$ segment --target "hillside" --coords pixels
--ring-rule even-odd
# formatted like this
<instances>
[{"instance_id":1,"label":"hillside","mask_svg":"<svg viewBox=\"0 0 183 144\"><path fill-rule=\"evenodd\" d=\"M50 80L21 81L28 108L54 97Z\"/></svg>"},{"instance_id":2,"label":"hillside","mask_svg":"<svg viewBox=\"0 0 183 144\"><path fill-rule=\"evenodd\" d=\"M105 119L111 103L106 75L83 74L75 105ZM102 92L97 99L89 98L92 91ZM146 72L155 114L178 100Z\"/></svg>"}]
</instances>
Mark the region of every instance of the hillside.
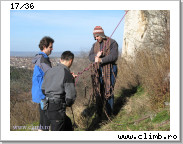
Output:
<instances>
[{"instance_id":1,"label":"hillside","mask_svg":"<svg viewBox=\"0 0 183 144\"><path fill-rule=\"evenodd\" d=\"M125 91L120 95L115 95L114 111L114 115L112 117L108 118L108 116L104 113L102 117L103 118L99 120L96 116L94 112L95 108L92 104L91 106L86 108L85 110L88 110L88 113L83 116L82 114L78 114L76 110L74 110L76 116L81 115L79 120L77 116L75 119L77 127L75 127L76 132L77 131L86 131L84 130L91 131L169 131L170 129L170 107L168 102L164 102L164 107L156 111L152 111L151 106L149 102L149 98L148 94L144 91L142 87L136 87L136 88ZM72 114L68 112L68 114L72 119ZM79 109L78 107L80 106L74 106L73 108Z\"/></svg>"},{"instance_id":2,"label":"hillside","mask_svg":"<svg viewBox=\"0 0 183 144\"><path fill-rule=\"evenodd\" d=\"M141 86L136 86L129 88L125 88L121 89L119 85L119 77L115 89L115 94L114 115L109 120L104 113L101 120L98 120L95 116L95 104L90 101L90 93L91 95L90 86L90 79L85 78L89 76L90 72L86 72L80 79L76 87L78 94L76 102L73 106L74 115L76 125L75 130L78 131L141 131L151 131L156 130L165 131L170 130L170 110L168 101L165 102L163 106L155 111L151 109L150 96ZM39 116L38 105L32 102L31 97L31 84L32 70L30 70L23 68L10 67L10 75L11 85L10 89L11 95L11 105L10 109L11 113L11 130L17 130L12 126L27 126L36 127L38 126ZM74 123L72 113L69 107L67 113ZM76 62L73 66L73 71L79 71ZM81 64L84 60L80 59L76 61ZM18 129L21 130L37 130L36 129Z\"/></svg>"},{"instance_id":3,"label":"hillside","mask_svg":"<svg viewBox=\"0 0 183 144\"><path fill-rule=\"evenodd\" d=\"M117 114L113 117L112 121L109 122L98 129L96 130L101 131L169 131L170 129L170 109L169 104L165 103L164 107L160 109L156 112L153 112L150 108L148 95L144 91L141 87L137 87L137 92L126 98L126 102L122 108L120 104L118 106L116 103L116 109L121 108ZM117 100L121 96L116 96Z\"/></svg>"}]
</instances>

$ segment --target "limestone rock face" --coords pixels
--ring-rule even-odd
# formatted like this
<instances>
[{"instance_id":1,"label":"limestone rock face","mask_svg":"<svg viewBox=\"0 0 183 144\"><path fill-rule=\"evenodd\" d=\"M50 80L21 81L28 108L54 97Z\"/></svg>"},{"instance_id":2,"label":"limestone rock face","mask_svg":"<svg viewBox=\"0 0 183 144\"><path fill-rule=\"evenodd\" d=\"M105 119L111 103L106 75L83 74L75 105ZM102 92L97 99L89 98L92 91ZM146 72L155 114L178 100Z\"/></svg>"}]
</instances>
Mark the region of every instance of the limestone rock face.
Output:
<instances>
[{"instance_id":1,"label":"limestone rock face","mask_svg":"<svg viewBox=\"0 0 183 144\"><path fill-rule=\"evenodd\" d=\"M134 57L135 53L135 51L141 48L149 48L153 50L157 50L162 49L168 34L169 34L170 28L170 11L162 10L129 10L125 17L124 33L123 42L122 53L122 57Z\"/></svg>"}]
</instances>

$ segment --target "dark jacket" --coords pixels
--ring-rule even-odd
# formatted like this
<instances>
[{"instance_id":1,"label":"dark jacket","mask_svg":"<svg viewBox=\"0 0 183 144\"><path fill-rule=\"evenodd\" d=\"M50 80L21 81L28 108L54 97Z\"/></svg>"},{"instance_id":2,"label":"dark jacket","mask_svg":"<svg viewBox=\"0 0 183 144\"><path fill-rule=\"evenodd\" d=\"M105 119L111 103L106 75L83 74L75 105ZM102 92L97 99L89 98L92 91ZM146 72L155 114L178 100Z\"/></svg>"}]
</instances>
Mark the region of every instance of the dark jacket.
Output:
<instances>
[{"instance_id":1,"label":"dark jacket","mask_svg":"<svg viewBox=\"0 0 183 144\"><path fill-rule=\"evenodd\" d=\"M35 64L33 73L32 82L32 101L38 103L40 103L41 99L44 99L45 97L45 96L42 92L41 87L43 80L44 73L49 69L51 68L51 63L48 56L43 52L41 52L35 56L32 60L32 63Z\"/></svg>"},{"instance_id":2,"label":"dark jacket","mask_svg":"<svg viewBox=\"0 0 183 144\"><path fill-rule=\"evenodd\" d=\"M109 55L102 58L102 64L113 63L115 63L117 61L118 57L118 45L116 41L112 39L109 40L111 41L110 48L110 53ZM96 53L95 55L94 51L94 47L95 43L94 43L90 51L89 56L89 60L92 62L96 61L95 60ZM103 46L103 41L100 45L100 50L102 50Z\"/></svg>"},{"instance_id":3,"label":"dark jacket","mask_svg":"<svg viewBox=\"0 0 183 144\"><path fill-rule=\"evenodd\" d=\"M71 106L74 102L76 98L76 92L74 83L74 79L71 73L70 72L69 68L62 64L59 65L48 70L45 74L42 86L42 90L45 95L52 95L53 97L56 96L60 95L63 99L64 97L67 106Z\"/></svg>"},{"instance_id":4,"label":"dark jacket","mask_svg":"<svg viewBox=\"0 0 183 144\"><path fill-rule=\"evenodd\" d=\"M116 79L117 73L117 65L115 64L118 58L118 45L116 41L112 39L110 39L110 54L106 56L101 58L102 60L102 62L99 69L100 83L103 83L102 76L102 69L103 65L105 65L111 63L112 65L111 69L110 70L110 78L111 84L110 82L111 86L113 86L114 87ZM95 55L94 51L94 47L95 43L94 43L89 54L89 60L92 62L96 61L95 60L96 53ZM100 45L100 50L104 49L103 48L104 43L103 41Z\"/></svg>"}]
</instances>

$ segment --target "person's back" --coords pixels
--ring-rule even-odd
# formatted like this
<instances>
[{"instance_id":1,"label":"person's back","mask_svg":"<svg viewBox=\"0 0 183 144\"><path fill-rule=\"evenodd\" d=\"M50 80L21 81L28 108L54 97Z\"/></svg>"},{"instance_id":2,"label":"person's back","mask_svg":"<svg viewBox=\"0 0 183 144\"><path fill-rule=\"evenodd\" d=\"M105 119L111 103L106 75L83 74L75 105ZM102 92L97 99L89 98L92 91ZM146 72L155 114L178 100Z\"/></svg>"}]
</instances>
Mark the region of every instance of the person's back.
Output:
<instances>
[{"instance_id":1,"label":"person's back","mask_svg":"<svg viewBox=\"0 0 183 144\"><path fill-rule=\"evenodd\" d=\"M68 101L70 101L65 99L74 99L76 94L76 92L74 86L74 78L70 72L69 68L66 66L62 64L60 64L57 66L52 68L47 71L44 77L44 82L43 86L45 90L45 92L44 90L45 95L51 95L51 97L54 96L60 95L62 99L62 96L64 96L65 100Z\"/></svg>"},{"instance_id":2,"label":"person's back","mask_svg":"<svg viewBox=\"0 0 183 144\"><path fill-rule=\"evenodd\" d=\"M54 131L63 131L72 130L72 124L70 119L66 114L66 107L68 106L72 106L76 98L76 92L74 82L74 78L71 73L69 69L72 64L73 58L74 60L74 55L69 51L67 51L62 54L61 59L61 64L48 70L45 74L42 86L42 91L46 96L49 102L48 103L48 108L47 110L48 118L51 122L51 130Z\"/></svg>"}]
</instances>

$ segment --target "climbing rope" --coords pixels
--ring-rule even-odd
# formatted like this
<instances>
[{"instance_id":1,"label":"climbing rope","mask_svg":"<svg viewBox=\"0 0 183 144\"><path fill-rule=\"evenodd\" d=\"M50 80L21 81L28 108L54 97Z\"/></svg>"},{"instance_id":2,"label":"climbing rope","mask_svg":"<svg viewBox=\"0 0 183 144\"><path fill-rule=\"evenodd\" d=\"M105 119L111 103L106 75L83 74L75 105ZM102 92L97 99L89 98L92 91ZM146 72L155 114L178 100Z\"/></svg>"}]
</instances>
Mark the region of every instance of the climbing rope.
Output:
<instances>
[{"instance_id":1,"label":"climbing rope","mask_svg":"<svg viewBox=\"0 0 183 144\"><path fill-rule=\"evenodd\" d=\"M110 36L110 37L107 38L107 41L104 45L101 51L102 52L107 45L109 41L113 35L116 30L119 26L122 21L128 12L127 10L119 22ZM91 69L96 63L94 62L92 63L82 71L80 72L78 72L77 77L75 83L75 87L78 81L80 76L85 72ZM94 88L93 92L95 95L99 94L101 99L102 99L102 97L100 93L99 87L98 86L100 85L96 84L93 83L93 87L94 85L93 90ZM109 120L113 123L115 122L112 122L112 121L108 115L105 109L104 110L104 111ZM103 100L101 100L103 107L104 105ZM112 88L112 94L113 92L113 86ZM85 90L85 96L86 94L86 88ZM119 125L123 125L121 124L116 124ZM93 79L92 82L94 82ZM95 86L96 89L94 89ZM114 75L114 72L113 73ZM114 76L115 78L115 75Z\"/></svg>"},{"instance_id":2,"label":"climbing rope","mask_svg":"<svg viewBox=\"0 0 183 144\"><path fill-rule=\"evenodd\" d=\"M124 15L121 19L116 27L109 38L108 39L106 43L107 45L108 42L111 38L114 33L122 21L128 12L128 10L127 10ZM106 46L106 45L104 45L101 51L103 51Z\"/></svg>"},{"instance_id":3,"label":"climbing rope","mask_svg":"<svg viewBox=\"0 0 183 144\"><path fill-rule=\"evenodd\" d=\"M78 72L77 77L75 83L75 87L79 79L80 75L81 75L86 71L87 71L92 67L93 63L92 62L89 66L82 71L80 72ZM107 44L116 30L124 18L128 12L128 10L127 10L117 25L112 33L110 37L108 37L108 39L106 43ZM101 51L103 51L106 46L107 45L104 45ZM95 62L94 61L94 63L95 63Z\"/></svg>"}]
</instances>

